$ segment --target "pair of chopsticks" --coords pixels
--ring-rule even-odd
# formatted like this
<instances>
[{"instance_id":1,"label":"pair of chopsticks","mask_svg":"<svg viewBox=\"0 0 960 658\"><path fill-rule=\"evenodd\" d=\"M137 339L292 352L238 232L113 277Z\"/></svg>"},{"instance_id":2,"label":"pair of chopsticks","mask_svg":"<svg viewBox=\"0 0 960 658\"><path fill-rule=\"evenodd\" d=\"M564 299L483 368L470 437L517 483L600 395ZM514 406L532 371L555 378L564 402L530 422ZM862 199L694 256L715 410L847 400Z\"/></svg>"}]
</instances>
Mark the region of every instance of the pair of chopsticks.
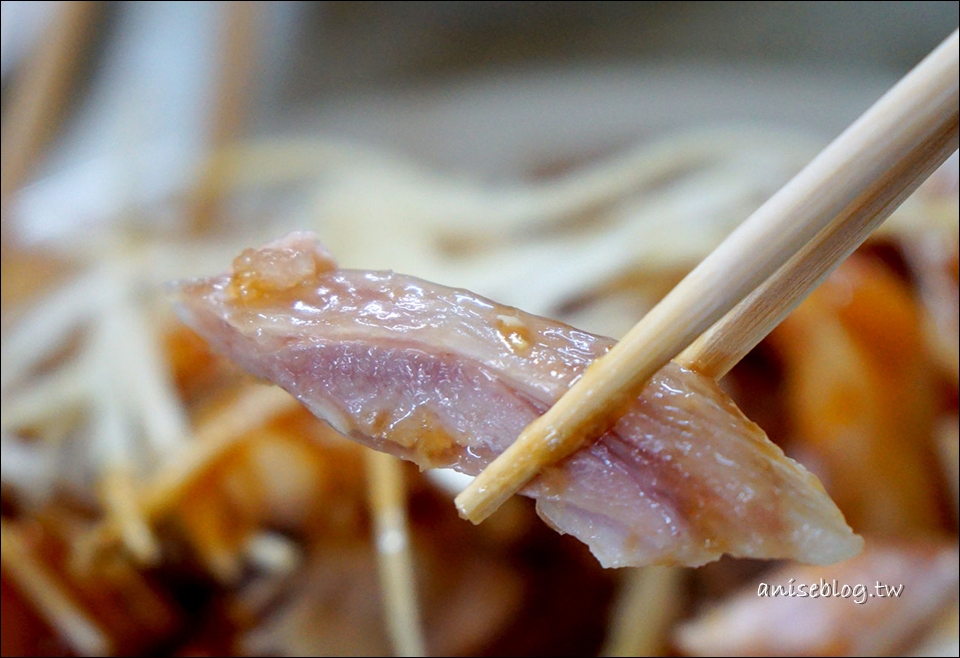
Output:
<instances>
[{"instance_id":1,"label":"pair of chopsticks","mask_svg":"<svg viewBox=\"0 0 960 658\"><path fill-rule=\"evenodd\" d=\"M671 359L714 379L723 376L876 229L958 146L958 31L949 37L829 145L798 174L738 227L605 355L595 361L549 411L535 421L456 498L460 515L478 524L545 467L569 455L608 429L642 390L653 375Z\"/></svg>"}]
</instances>

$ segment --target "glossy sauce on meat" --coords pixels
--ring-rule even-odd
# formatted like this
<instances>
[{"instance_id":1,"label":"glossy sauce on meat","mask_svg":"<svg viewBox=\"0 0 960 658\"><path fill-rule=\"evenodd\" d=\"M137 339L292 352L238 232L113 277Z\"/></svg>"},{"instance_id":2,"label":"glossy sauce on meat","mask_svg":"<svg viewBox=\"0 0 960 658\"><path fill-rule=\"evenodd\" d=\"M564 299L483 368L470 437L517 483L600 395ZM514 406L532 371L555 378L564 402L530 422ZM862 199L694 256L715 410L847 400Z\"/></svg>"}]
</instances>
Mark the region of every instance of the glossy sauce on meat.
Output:
<instances>
[{"instance_id":1,"label":"glossy sauce on meat","mask_svg":"<svg viewBox=\"0 0 960 658\"><path fill-rule=\"evenodd\" d=\"M232 274L180 285L180 316L205 338L246 369L285 388L322 419L355 440L415 462L422 468L446 466L475 475L515 439L522 429L558 399L592 361L611 347L614 341L495 303L471 293L388 272L340 270L312 235L299 233L239 256ZM743 557L788 558L814 563L830 563L856 554L862 546L816 478L790 459L736 408L715 382L670 363L654 377L628 412L599 440L543 471L522 493L536 499L538 512L552 527L586 542L603 566L638 566L648 564L701 565L726 553Z\"/></svg>"}]
</instances>

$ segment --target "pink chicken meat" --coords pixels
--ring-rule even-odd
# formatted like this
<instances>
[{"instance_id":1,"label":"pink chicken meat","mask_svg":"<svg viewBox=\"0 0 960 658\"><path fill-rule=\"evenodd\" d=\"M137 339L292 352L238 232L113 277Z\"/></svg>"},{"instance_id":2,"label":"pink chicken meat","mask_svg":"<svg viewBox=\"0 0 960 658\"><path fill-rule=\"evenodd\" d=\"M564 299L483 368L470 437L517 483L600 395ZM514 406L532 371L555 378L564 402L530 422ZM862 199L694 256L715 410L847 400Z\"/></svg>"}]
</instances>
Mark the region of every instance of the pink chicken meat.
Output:
<instances>
[{"instance_id":1,"label":"pink chicken meat","mask_svg":"<svg viewBox=\"0 0 960 658\"><path fill-rule=\"evenodd\" d=\"M612 346L612 340L498 304L475 294L392 273L340 269L312 234L297 233L236 258L232 274L178 284L180 317L210 343L250 372L280 385L340 432L368 446L415 462L422 468L449 467L474 476L507 447L531 421L551 406L595 359ZM788 558L815 564L831 563L856 555L862 544L816 478L789 458L746 418L713 381L671 363L661 370L620 420L597 441L545 470L521 492L535 499L539 515L557 531L571 534L587 544L603 566L700 565L726 554L756 558Z\"/></svg>"}]
</instances>

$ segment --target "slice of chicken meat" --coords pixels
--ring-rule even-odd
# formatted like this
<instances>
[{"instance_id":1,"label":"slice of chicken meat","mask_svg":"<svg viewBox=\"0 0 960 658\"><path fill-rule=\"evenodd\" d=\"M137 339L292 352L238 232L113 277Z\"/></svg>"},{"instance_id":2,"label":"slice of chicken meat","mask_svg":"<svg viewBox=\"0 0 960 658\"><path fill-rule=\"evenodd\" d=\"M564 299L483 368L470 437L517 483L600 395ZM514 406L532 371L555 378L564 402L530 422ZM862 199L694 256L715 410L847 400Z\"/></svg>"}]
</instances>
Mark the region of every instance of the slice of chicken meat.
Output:
<instances>
[{"instance_id":1,"label":"slice of chicken meat","mask_svg":"<svg viewBox=\"0 0 960 658\"><path fill-rule=\"evenodd\" d=\"M228 275L177 284L180 317L215 347L250 372L285 388L319 417L351 439L415 462L422 468L449 467L474 476L507 447L532 420L549 408L614 341L508 307L468 292L393 273L339 269L314 235L296 232L279 241L240 254ZM818 480L771 442L759 427L745 417L714 381L670 363L651 380L636 401L603 437L544 470L521 493L535 499L540 516L555 529L584 541L603 566L700 565L727 555L757 558L789 558L813 564L833 563L856 554L862 545Z\"/></svg>"}]
</instances>

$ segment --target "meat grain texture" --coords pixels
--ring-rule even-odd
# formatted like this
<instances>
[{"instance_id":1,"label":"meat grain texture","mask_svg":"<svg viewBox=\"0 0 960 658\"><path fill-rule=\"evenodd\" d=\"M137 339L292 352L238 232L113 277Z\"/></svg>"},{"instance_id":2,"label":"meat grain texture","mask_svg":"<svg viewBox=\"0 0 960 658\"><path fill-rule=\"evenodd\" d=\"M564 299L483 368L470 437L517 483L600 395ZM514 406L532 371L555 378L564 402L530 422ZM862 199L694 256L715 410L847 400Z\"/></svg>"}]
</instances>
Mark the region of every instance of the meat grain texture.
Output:
<instances>
[{"instance_id":1,"label":"meat grain texture","mask_svg":"<svg viewBox=\"0 0 960 658\"><path fill-rule=\"evenodd\" d=\"M210 343L253 374L280 385L343 434L370 447L412 460L422 468L449 467L474 476L511 443L526 425L551 406L614 341L496 303L462 289L450 288L394 273L338 269L331 256L310 233L295 233L259 249L248 249L235 260L232 274L178 284L180 317ZM655 376L625 414L599 440L542 471L521 493L536 499L538 514L555 529L584 541L603 566L700 565L725 555L758 558L788 558L815 564L831 563L856 555L862 545L818 480L771 442L711 380L670 363Z\"/></svg>"}]
</instances>

